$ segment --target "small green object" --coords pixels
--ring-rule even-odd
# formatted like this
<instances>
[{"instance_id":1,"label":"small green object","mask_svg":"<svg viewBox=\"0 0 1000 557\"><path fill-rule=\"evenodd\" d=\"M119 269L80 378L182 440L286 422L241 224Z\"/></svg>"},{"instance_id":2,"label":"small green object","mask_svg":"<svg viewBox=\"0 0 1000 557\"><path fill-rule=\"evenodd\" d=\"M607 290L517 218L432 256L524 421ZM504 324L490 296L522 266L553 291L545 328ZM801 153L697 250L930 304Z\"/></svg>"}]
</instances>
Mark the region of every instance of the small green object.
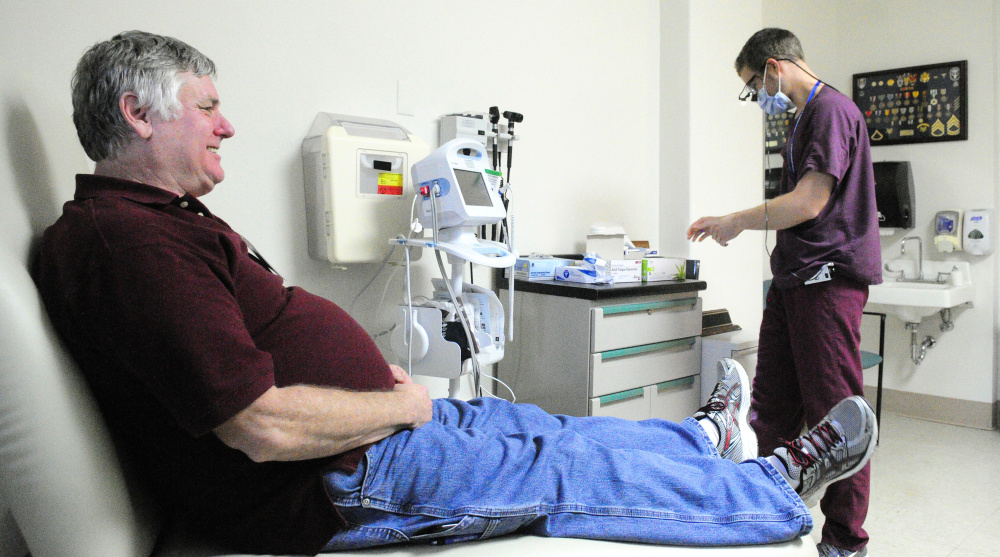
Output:
<instances>
[{"instance_id":1,"label":"small green object","mask_svg":"<svg viewBox=\"0 0 1000 557\"><path fill-rule=\"evenodd\" d=\"M679 281L685 280L686 276L685 267L682 265L676 265L675 268L677 271L673 278Z\"/></svg>"},{"instance_id":2,"label":"small green object","mask_svg":"<svg viewBox=\"0 0 1000 557\"><path fill-rule=\"evenodd\" d=\"M486 172L491 175L496 176L502 176L501 172L488 169L485 169Z\"/></svg>"}]
</instances>

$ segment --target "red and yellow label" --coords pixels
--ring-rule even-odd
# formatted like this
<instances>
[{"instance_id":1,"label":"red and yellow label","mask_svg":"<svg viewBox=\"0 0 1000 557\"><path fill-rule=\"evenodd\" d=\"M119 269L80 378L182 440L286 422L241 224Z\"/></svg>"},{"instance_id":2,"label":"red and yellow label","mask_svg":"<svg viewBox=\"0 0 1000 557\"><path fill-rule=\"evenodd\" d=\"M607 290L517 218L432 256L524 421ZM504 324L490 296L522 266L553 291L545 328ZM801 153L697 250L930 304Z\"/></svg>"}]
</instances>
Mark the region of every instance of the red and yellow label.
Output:
<instances>
[{"instance_id":1,"label":"red and yellow label","mask_svg":"<svg viewBox=\"0 0 1000 557\"><path fill-rule=\"evenodd\" d=\"M403 175L398 173L386 172L380 172L378 179L378 184L377 193L381 195L402 195L403 185Z\"/></svg>"}]
</instances>

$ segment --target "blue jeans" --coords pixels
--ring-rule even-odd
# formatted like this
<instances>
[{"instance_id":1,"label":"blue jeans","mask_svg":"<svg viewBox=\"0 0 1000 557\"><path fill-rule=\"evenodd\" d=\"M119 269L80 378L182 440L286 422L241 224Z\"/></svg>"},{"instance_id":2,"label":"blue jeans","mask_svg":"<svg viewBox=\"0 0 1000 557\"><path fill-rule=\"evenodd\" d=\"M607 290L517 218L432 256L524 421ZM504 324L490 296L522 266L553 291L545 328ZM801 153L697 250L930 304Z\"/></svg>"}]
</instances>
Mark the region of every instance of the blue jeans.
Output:
<instances>
[{"instance_id":1,"label":"blue jeans","mask_svg":"<svg viewBox=\"0 0 1000 557\"><path fill-rule=\"evenodd\" d=\"M738 464L720 458L700 425L690 418L681 423L658 420L635 422L612 418L552 416L534 406L491 399L463 400L435 399L433 421L417 429L399 432L373 445L354 474L336 471L326 474L327 491L350 527L335 535L323 551L345 550L404 542L443 543L481 539L518 532L536 535L698 546L766 544L794 539L811 531L812 517L799 497L766 459L755 459Z\"/></svg>"}]
</instances>

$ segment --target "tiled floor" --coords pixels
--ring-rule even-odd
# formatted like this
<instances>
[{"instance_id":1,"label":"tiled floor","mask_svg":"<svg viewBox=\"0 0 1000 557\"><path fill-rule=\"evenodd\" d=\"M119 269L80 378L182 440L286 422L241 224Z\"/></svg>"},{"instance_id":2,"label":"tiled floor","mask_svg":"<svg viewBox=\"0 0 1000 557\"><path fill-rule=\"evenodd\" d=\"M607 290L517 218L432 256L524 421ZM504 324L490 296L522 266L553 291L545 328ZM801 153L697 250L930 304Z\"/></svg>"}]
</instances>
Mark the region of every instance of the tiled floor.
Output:
<instances>
[{"instance_id":1,"label":"tiled floor","mask_svg":"<svg viewBox=\"0 0 1000 557\"><path fill-rule=\"evenodd\" d=\"M870 557L1000 557L1000 431L986 431L934 423L883 413L882 418L882 440L872 460L872 494L869 513L865 527L870 536L869 553ZM812 536L819 541L822 519L818 505L811 510L817 521Z\"/></svg>"}]
</instances>

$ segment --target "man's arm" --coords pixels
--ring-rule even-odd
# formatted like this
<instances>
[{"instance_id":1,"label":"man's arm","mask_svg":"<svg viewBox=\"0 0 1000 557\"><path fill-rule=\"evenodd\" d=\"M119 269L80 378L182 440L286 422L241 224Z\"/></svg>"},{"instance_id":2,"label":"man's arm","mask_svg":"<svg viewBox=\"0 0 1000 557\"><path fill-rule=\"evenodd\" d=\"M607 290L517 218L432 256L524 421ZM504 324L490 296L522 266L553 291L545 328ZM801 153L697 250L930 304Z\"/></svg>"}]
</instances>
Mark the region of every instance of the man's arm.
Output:
<instances>
[{"instance_id":1,"label":"man's arm","mask_svg":"<svg viewBox=\"0 0 1000 557\"><path fill-rule=\"evenodd\" d=\"M416 384L400 367L391 366L396 382L394 390L385 392L353 392L330 388L302 385L279 388L272 387L250 405L213 431L227 446L242 451L256 462L301 460L335 455L366 444L378 441L400 430L417 428L431 420L432 414L431 402L425 387Z\"/></svg>"},{"instance_id":2,"label":"man's arm","mask_svg":"<svg viewBox=\"0 0 1000 557\"><path fill-rule=\"evenodd\" d=\"M687 231L688 240L699 241L711 237L724 246L744 230L762 230L766 227L774 231L792 227L817 217L826 205L832 192L835 181L833 176L820 172L810 171L798 182L794 190L769 201L766 206L766 219L764 205L718 217L703 217L694 222Z\"/></svg>"}]
</instances>

